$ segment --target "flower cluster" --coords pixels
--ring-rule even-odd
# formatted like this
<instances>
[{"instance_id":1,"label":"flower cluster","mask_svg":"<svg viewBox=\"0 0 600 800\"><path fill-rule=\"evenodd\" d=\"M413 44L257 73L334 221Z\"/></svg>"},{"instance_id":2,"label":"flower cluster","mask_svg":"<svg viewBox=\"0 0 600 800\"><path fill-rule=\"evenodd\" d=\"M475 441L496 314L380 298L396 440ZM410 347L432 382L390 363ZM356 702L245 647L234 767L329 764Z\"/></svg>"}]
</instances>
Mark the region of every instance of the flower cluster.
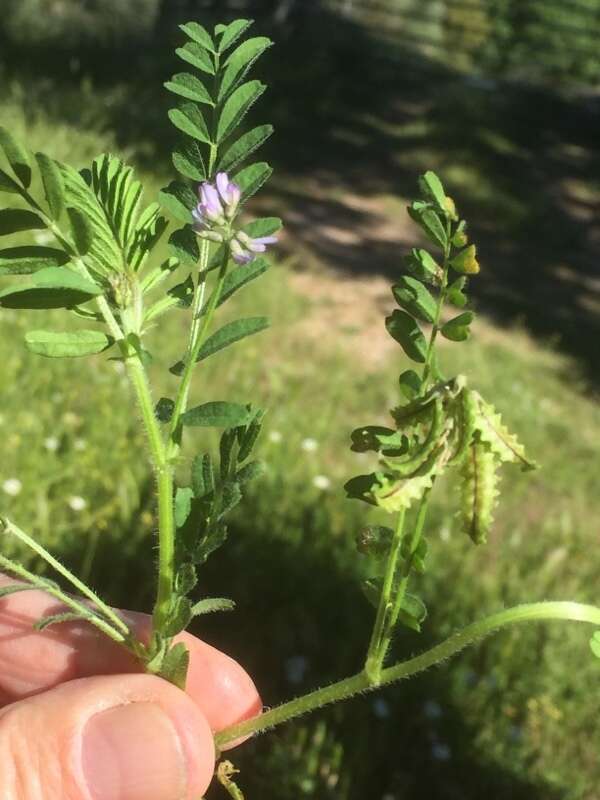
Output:
<instances>
[{"instance_id":1,"label":"flower cluster","mask_svg":"<svg viewBox=\"0 0 600 800\"><path fill-rule=\"evenodd\" d=\"M199 187L199 202L192 212L195 232L203 238L220 243L228 240L233 260L239 264L247 264L253 260L257 253L265 252L266 246L277 242L277 236L268 236L253 238L242 231L232 231L231 224L238 210L241 197L240 187L230 179L227 173L221 172L216 175L215 185L204 181Z\"/></svg>"}]
</instances>

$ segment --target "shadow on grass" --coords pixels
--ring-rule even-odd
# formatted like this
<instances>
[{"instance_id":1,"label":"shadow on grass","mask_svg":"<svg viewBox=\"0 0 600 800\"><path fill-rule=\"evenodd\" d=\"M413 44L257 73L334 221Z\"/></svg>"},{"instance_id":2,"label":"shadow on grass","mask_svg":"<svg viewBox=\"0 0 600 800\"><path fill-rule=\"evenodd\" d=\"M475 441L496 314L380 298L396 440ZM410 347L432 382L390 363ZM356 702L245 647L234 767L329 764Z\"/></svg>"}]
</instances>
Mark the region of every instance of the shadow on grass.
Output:
<instances>
[{"instance_id":1,"label":"shadow on grass","mask_svg":"<svg viewBox=\"0 0 600 800\"><path fill-rule=\"evenodd\" d=\"M590 380L598 378L597 340L600 335L600 158L600 105L581 97L568 98L549 89L471 78L427 59L417 48L391 49L348 20L322 10L274 33L278 44L265 57L258 74L272 76L267 117L273 118L278 132L264 153L277 166L276 176L260 207L283 216L289 233L283 247L303 261L322 263L350 273L397 275L405 249L415 243L416 232L397 199L414 196L417 175L429 166L439 171L471 225L472 238L478 243L483 271L472 287L478 306L501 323L523 322L535 335L547 338L580 360ZM178 66L171 52L178 35L162 28L156 42L131 45L126 54L99 50L79 55L82 70L95 76L99 92L88 91L84 113L95 126L100 120L114 132L120 145L133 150L144 168L169 170L168 155L175 136L165 115L171 100L155 88ZM82 105L77 88L42 81L33 93L28 113L35 114L36 104L59 117L81 121ZM71 63L67 52L58 60L54 51L29 55L35 74L57 74L61 64ZM115 87L126 59L129 82Z\"/></svg>"},{"instance_id":2,"label":"shadow on grass","mask_svg":"<svg viewBox=\"0 0 600 800\"><path fill-rule=\"evenodd\" d=\"M241 770L240 785L250 798L348 800L391 797L401 800L420 800L424 797L440 800L480 800L483 794L495 800L558 800L550 787L531 783L486 759L475 745L476 731L466 723L452 703L450 680L455 684L459 660L392 687L326 709L251 741L230 756ZM327 511L322 508L297 508L292 516L266 513L262 502L249 500L244 513L232 526L227 544L200 569L200 595L232 597L238 605L234 614L205 616L196 626L196 633L239 660L253 675L266 705L274 704L354 673L362 662L374 614L359 589L360 560L351 541L340 537L333 542L323 533L329 529ZM93 570L95 587L114 604L149 610L152 602L152 561L149 557L151 542L133 529L118 536L128 547L105 540L97 552ZM423 636L403 632L395 646L397 659L425 649L442 638L433 621ZM71 550L56 554L75 567L82 555ZM215 786L207 798L223 796ZM494 717L488 717L480 725L493 726ZM149 502L150 483L141 504Z\"/></svg>"}]
</instances>

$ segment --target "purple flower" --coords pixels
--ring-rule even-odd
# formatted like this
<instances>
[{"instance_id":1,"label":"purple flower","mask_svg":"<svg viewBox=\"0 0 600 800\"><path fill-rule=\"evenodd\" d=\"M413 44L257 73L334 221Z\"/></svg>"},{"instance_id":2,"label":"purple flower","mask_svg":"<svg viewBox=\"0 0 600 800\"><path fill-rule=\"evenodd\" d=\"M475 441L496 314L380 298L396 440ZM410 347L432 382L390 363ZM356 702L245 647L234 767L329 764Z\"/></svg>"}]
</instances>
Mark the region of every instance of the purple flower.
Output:
<instances>
[{"instance_id":1,"label":"purple flower","mask_svg":"<svg viewBox=\"0 0 600 800\"><path fill-rule=\"evenodd\" d=\"M221 199L225 206L225 214L229 219L233 217L239 204L241 197L241 191L239 186L230 180L227 172L219 172L216 177L216 185Z\"/></svg>"},{"instance_id":2,"label":"purple flower","mask_svg":"<svg viewBox=\"0 0 600 800\"><path fill-rule=\"evenodd\" d=\"M242 231L239 231L231 242L231 249L233 260L240 264L246 264L252 261L257 253L262 253L266 251L266 245L277 243L278 239L274 236L268 236L252 238Z\"/></svg>"}]
</instances>

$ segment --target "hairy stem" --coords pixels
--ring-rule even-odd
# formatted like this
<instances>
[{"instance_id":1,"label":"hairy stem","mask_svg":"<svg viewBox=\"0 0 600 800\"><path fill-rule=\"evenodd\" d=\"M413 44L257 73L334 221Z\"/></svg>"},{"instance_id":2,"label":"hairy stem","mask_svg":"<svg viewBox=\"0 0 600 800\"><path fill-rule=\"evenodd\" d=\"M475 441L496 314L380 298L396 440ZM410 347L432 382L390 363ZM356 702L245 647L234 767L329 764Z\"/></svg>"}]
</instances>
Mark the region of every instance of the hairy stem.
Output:
<instances>
[{"instance_id":1,"label":"hairy stem","mask_svg":"<svg viewBox=\"0 0 600 800\"><path fill-rule=\"evenodd\" d=\"M438 645L423 653L406 661L394 665L383 670L378 685L382 686L416 674L447 659L493 632L510 625L529 621L566 620L586 623L600 626L600 607L572 602L548 601L521 605L496 613L470 625ZM291 719L330 704L376 688L365 671L358 674L283 704L255 718L230 726L215 736L216 747L221 748L244 736L263 732Z\"/></svg>"},{"instance_id":2,"label":"hairy stem","mask_svg":"<svg viewBox=\"0 0 600 800\"><path fill-rule=\"evenodd\" d=\"M114 641L127 647L136 653L135 641L126 625L119 619L119 626L113 624L103 617L93 613L89 607L78 601L48 581L40 578L19 564L0 554L0 565L6 572L24 580L34 588L46 592L96 627L103 633ZM92 601L97 604L97 600Z\"/></svg>"},{"instance_id":3,"label":"hairy stem","mask_svg":"<svg viewBox=\"0 0 600 800\"><path fill-rule=\"evenodd\" d=\"M392 595L396 570L402 541L405 513L403 509L399 514L386 565L386 570L373 629L367 653L364 670L370 681L373 685L377 685L380 680L382 664L385 657L385 651L382 651L382 644L387 626L387 622L392 611Z\"/></svg>"},{"instance_id":4,"label":"hairy stem","mask_svg":"<svg viewBox=\"0 0 600 800\"><path fill-rule=\"evenodd\" d=\"M409 555L404 566L402 577L397 586L392 609L388 617L386 627L385 625L380 647L380 656L382 665L389 648L406 593L410 576L412 569L413 556L417 549L422 535L429 503L429 492L427 492L422 499L419 507L415 524L410 541Z\"/></svg>"},{"instance_id":5,"label":"hairy stem","mask_svg":"<svg viewBox=\"0 0 600 800\"><path fill-rule=\"evenodd\" d=\"M208 260L208 242L204 240L202 253L203 263L201 267L199 282L194 300L194 317L192 330L185 359L185 364L170 424L169 433L168 455L171 460L176 456L179 449L181 434L181 416L186 409L189 390L192 377L199 351L206 340L221 291L226 273L229 259L229 249L227 248L221 264L215 285L207 307L204 313L201 317L202 299L196 304L196 298L200 295L204 295L204 282L200 286L200 281L206 282L206 276L205 272Z\"/></svg>"},{"instance_id":6,"label":"hairy stem","mask_svg":"<svg viewBox=\"0 0 600 800\"><path fill-rule=\"evenodd\" d=\"M103 616L111 622L113 626L125 634L129 634L129 628L122 618L91 589L54 557L41 545L11 521L6 518L0 518L0 532L12 535L23 543L44 560L59 574L71 583L76 590L89 599Z\"/></svg>"}]
</instances>

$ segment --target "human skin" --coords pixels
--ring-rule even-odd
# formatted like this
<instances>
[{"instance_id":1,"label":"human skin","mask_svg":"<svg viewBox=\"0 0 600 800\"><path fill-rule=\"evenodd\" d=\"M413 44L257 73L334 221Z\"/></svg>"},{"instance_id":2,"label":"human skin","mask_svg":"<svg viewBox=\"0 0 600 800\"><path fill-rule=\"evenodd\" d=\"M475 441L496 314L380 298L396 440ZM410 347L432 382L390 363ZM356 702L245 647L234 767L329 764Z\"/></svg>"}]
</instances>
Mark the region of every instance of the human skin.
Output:
<instances>
[{"instance_id":1,"label":"human skin","mask_svg":"<svg viewBox=\"0 0 600 800\"><path fill-rule=\"evenodd\" d=\"M139 666L127 652L85 623L65 623L38 633L32 626L38 618L61 611L60 603L41 591L27 591L0 598L0 797L4 800L199 800L211 781L215 762L213 733L259 713L262 706L256 687L241 666L230 657L187 633L178 637L190 650L190 669L185 693L158 677L140 674ZM143 639L149 628L148 616L124 611L126 617ZM16 582L0 574L0 586Z\"/></svg>"}]
</instances>

